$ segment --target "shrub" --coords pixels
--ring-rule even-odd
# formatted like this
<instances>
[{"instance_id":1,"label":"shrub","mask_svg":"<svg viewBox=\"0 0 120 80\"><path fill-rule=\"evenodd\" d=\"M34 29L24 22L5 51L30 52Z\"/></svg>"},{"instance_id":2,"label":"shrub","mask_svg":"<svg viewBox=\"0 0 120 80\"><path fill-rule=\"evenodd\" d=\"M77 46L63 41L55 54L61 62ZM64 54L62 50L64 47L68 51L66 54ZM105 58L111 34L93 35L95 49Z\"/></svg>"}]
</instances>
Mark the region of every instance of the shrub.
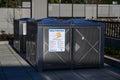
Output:
<instances>
[{"instance_id":1,"label":"shrub","mask_svg":"<svg viewBox=\"0 0 120 80\"><path fill-rule=\"evenodd\" d=\"M105 47L105 53L109 55L120 55L120 50L118 50L114 48Z\"/></svg>"}]
</instances>

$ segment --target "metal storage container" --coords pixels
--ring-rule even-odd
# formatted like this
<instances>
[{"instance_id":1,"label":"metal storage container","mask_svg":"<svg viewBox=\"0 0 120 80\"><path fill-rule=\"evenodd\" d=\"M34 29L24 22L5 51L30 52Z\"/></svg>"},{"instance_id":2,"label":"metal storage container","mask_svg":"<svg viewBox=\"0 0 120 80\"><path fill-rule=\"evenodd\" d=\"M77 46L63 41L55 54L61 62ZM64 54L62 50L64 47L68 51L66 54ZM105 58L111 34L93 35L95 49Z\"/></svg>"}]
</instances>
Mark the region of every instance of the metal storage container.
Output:
<instances>
[{"instance_id":1,"label":"metal storage container","mask_svg":"<svg viewBox=\"0 0 120 80\"><path fill-rule=\"evenodd\" d=\"M38 21L34 21L30 22L27 23L28 27L27 28L27 40L26 38L27 52L26 57L29 62L39 70L52 69L63 69L68 68L66 69L77 68L96 67L100 67L103 66L103 57L104 39L103 41L104 35L104 24L96 22L89 21L76 19L73 19L61 22L57 20L49 18L47 19L42 19Z\"/></svg>"},{"instance_id":2,"label":"metal storage container","mask_svg":"<svg viewBox=\"0 0 120 80\"><path fill-rule=\"evenodd\" d=\"M26 45L25 41L26 37L27 33L26 35L27 31L26 32L27 27L26 29L27 25L26 22L29 21L34 20L30 18L20 18L22 19L18 19L14 20L14 48L15 48L17 52L21 53L25 53L26 51Z\"/></svg>"}]
</instances>

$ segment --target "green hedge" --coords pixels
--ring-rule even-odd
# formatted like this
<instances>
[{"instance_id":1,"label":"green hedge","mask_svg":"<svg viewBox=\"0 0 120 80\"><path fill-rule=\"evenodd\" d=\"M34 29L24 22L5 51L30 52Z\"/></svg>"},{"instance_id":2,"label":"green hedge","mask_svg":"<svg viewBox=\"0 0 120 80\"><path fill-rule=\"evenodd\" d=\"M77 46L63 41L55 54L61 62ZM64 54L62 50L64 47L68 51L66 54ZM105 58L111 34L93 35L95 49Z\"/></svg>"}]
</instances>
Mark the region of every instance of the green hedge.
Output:
<instances>
[{"instance_id":1,"label":"green hedge","mask_svg":"<svg viewBox=\"0 0 120 80\"><path fill-rule=\"evenodd\" d=\"M120 55L120 50L118 50L114 48L105 47L105 53L109 55Z\"/></svg>"}]
</instances>

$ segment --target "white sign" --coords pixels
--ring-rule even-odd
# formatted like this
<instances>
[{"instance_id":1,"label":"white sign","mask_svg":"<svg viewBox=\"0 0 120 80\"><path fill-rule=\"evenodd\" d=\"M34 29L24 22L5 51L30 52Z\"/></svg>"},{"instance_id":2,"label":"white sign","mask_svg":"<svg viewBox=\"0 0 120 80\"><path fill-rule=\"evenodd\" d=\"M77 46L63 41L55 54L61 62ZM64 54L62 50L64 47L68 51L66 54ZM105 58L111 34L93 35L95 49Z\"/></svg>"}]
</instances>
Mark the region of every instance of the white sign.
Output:
<instances>
[{"instance_id":1,"label":"white sign","mask_svg":"<svg viewBox=\"0 0 120 80\"><path fill-rule=\"evenodd\" d=\"M25 23L23 23L23 35L26 35L27 33L27 24Z\"/></svg>"},{"instance_id":2,"label":"white sign","mask_svg":"<svg viewBox=\"0 0 120 80\"><path fill-rule=\"evenodd\" d=\"M65 29L49 29L49 52L64 52L65 50Z\"/></svg>"}]
</instances>

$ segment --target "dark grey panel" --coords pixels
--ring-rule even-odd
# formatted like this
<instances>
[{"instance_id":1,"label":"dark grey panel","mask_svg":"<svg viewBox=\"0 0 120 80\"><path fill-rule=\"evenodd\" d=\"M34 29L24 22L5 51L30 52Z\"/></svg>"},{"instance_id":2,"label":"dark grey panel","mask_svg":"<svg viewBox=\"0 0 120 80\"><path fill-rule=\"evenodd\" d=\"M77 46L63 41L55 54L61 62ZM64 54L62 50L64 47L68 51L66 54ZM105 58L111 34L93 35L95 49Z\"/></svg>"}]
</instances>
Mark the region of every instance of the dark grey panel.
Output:
<instances>
[{"instance_id":1,"label":"dark grey panel","mask_svg":"<svg viewBox=\"0 0 120 80\"><path fill-rule=\"evenodd\" d=\"M18 20L14 20L14 47L19 53L20 51L20 42L19 29L19 21Z\"/></svg>"},{"instance_id":2,"label":"dark grey panel","mask_svg":"<svg viewBox=\"0 0 120 80\"><path fill-rule=\"evenodd\" d=\"M37 27L35 27L33 23L28 22L27 32L26 45L26 58L33 66L37 64L37 55L38 57L37 52Z\"/></svg>"},{"instance_id":3,"label":"dark grey panel","mask_svg":"<svg viewBox=\"0 0 120 80\"><path fill-rule=\"evenodd\" d=\"M69 28L63 28L59 27L57 28L51 27L53 28L49 28L45 27L47 28L44 27L43 29L44 39L43 37L44 45L43 60L44 67L42 68L46 69L45 68L49 69L50 68L55 68L53 69L57 68L55 69L59 68L57 69L62 68L70 68L71 57L70 56L70 48L69 50L70 46L69 48L70 44L70 32ZM48 44L49 46L48 39L49 41L48 37L49 37L48 33L49 35L48 30L50 29L65 29L65 45L66 47L64 52L49 52L48 49Z\"/></svg>"},{"instance_id":4,"label":"dark grey panel","mask_svg":"<svg viewBox=\"0 0 120 80\"><path fill-rule=\"evenodd\" d=\"M23 23L26 23L26 21L14 20L14 46L16 50L20 53L26 53L26 41L25 43L26 39L26 35L23 35Z\"/></svg>"},{"instance_id":5,"label":"dark grey panel","mask_svg":"<svg viewBox=\"0 0 120 80\"><path fill-rule=\"evenodd\" d=\"M78 66L79 67L95 67L99 66L100 62L100 55L101 57L100 52L100 32L99 28L95 27L91 28L93 27L84 27L82 28L83 27L74 29L73 34L74 36L73 37L74 41L73 39L74 43L73 41L74 46L73 59L74 63L73 61L73 64Z\"/></svg>"}]
</instances>

